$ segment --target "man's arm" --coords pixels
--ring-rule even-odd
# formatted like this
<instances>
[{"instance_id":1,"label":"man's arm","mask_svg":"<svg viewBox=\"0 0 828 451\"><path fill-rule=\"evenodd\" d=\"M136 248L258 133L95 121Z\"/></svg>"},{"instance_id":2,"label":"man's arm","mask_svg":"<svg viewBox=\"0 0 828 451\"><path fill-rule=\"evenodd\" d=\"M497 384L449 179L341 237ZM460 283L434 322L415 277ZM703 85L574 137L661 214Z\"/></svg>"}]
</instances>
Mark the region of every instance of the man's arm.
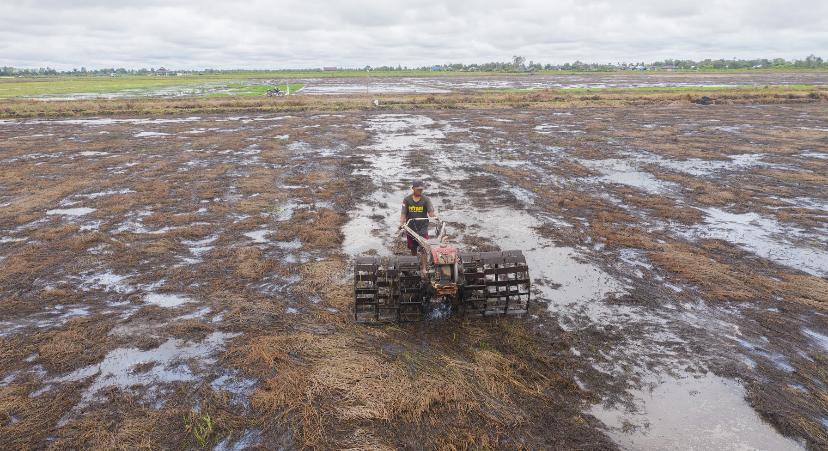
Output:
<instances>
[{"instance_id":1,"label":"man's arm","mask_svg":"<svg viewBox=\"0 0 828 451\"><path fill-rule=\"evenodd\" d=\"M407 213L405 201L403 201L402 204L400 218L400 226L402 226L406 221Z\"/></svg>"},{"instance_id":2,"label":"man's arm","mask_svg":"<svg viewBox=\"0 0 828 451\"><path fill-rule=\"evenodd\" d=\"M427 213L429 217L437 218L437 213L435 208L430 198L428 198L426 204Z\"/></svg>"}]
</instances>

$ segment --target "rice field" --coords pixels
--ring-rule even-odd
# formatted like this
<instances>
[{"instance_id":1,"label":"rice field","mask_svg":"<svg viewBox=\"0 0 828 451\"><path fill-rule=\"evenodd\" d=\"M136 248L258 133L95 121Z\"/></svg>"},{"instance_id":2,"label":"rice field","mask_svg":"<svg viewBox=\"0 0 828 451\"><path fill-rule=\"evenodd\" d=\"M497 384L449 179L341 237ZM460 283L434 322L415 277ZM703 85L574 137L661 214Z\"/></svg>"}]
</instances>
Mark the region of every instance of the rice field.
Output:
<instances>
[{"instance_id":1,"label":"rice field","mask_svg":"<svg viewBox=\"0 0 828 451\"><path fill-rule=\"evenodd\" d=\"M0 103L0 332L0 442L7 448L216 448L664 449L677 445L696 448L821 449L827 446L828 272L828 112L823 88L765 90L567 93L556 91L299 95L288 98L108 99L47 102L18 99ZM526 317L475 320L443 314L417 324L363 325L352 321L352 259L359 254L387 255L405 250L395 230L399 204L413 178L422 178L456 245L471 251L522 249L529 265L534 297Z\"/></svg>"}]
</instances>

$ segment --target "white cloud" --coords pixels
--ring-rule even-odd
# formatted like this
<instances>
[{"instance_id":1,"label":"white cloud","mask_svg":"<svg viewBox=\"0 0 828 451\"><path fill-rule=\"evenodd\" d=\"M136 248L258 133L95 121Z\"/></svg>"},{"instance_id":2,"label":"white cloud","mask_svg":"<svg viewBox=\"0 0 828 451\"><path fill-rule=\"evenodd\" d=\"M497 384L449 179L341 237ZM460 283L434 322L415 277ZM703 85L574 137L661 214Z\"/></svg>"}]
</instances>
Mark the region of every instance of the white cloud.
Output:
<instances>
[{"instance_id":1,"label":"white cloud","mask_svg":"<svg viewBox=\"0 0 828 451\"><path fill-rule=\"evenodd\" d=\"M0 3L0 65L28 67L89 67L266 68L318 67L324 65L350 66L398 64L416 66L437 63L503 61L518 53L534 61L555 63L576 60L602 62L687 58L773 57L798 58L813 53L828 57L828 2L821 0L710 0L678 1L648 0L626 1L567 0L455 1L331 1L309 0L301 2L250 0L232 2L204 1L80 1L32 1Z\"/></svg>"}]
</instances>

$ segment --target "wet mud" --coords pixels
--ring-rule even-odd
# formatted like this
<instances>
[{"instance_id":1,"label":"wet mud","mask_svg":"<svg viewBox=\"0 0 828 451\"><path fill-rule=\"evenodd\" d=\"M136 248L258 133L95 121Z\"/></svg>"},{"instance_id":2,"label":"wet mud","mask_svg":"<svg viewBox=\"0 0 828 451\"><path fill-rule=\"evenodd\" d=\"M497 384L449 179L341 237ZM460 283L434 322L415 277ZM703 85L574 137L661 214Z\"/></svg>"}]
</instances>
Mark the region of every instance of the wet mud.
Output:
<instances>
[{"instance_id":1,"label":"wet mud","mask_svg":"<svg viewBox=\"0 0 828 451\"><path fill-rule=\"evenodd\" d=\"M699 87L757 86L774 85L826 85L825 74L815 73L760 73L706 74L616 72L612 73L573 74L509 74L487 75L416 77L347 77L304 79L300 81L305 85L300 93L304 95L417 93L428 94L485 90L577 89L630 88Z\"/></svg>"},{"instance_id":2,"label":"wet mud","mask_svg":"<svg viewBox=\"0 0 828 451\"><path fill-rule=\"evenodd\" d=\"M7 120L0 125L0 435L9 447L196 447L188 418L210 416L209 444L219 449L271 448L456 448L659 449L690 446L702 448L819 449L828 445L828 344L828 210L828 109L819 104L610 107L310 114L35 120ZM526 318L473 320L444 315L419 324L364 326L351 321L350 260L356 255L402 253L405 247L395 232L400 202L413 178L423 178L454 243L466 250L521 249L527 258L533 285L533 304Z\"/></svg>"},{"instance_id":3,"label":"wet mud","mask_svg":"<svg viewBox=\"0 0 828 451\"><path fill-rule=\"evenodd\" d=\"M827 86L825 74L818 71L722 73L685 73L625 71L617 72L567 74L546 73L542 74L491 74L445 75L406 77L380 77L368 75L357 77L294 78L289 82L303 84L302 88L290 95L382 95L405 94L441 94L463 92L509 90L578 89L635 88L737 87L778 85L785 86ZM230 85L260 86L265 85L277 86L285 83L285 79L238 79L231 82L208 82L175 86L129 89L107 92L81 92L65 94L35 96L30 98L45 101L124 99L147 97L193 97L233 95L235 90Z\"/></svg>"}]
</instances>

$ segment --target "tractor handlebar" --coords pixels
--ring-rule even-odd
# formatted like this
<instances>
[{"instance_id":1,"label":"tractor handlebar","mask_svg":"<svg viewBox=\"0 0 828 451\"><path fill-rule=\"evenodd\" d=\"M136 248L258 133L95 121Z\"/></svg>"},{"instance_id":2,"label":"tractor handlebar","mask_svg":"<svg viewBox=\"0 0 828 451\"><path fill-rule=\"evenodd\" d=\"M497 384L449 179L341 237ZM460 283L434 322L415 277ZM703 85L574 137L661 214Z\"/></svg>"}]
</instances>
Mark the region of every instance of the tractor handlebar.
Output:
<instances>
[{"instance_id":1,"label":"tractor handlebar","mask_svg":"<svg viewBox=\"0 0 828 451\"><path fill-rule=\"evenodd\" d=\"M430 252L431 247L426 239L411 227L412 222L419 221L427 221L431 220L435 222L437 229L436 236L439 242L443 242L446 236L445 233L445 223L438 217L431 217L427 218L414 218L408 219L405 223L400 226L399 230L408 234L419 243L422 247Z\"/></svg>"},{"instance_id":2,"label":"tractor handlebar","mask_svg":"<svg viewBox=\"0 0 828 451\"><path fill-rule=\"evenodd\" d=\"M405 223L399 225L399 230L401 231L408 227L410 228L412 226L412 222L419 221L434 221L437 225L439 229L444 223L440 218L435 216L436 217L418 218L412 218L408 219Z\"/></svg>"}]
</instances>

